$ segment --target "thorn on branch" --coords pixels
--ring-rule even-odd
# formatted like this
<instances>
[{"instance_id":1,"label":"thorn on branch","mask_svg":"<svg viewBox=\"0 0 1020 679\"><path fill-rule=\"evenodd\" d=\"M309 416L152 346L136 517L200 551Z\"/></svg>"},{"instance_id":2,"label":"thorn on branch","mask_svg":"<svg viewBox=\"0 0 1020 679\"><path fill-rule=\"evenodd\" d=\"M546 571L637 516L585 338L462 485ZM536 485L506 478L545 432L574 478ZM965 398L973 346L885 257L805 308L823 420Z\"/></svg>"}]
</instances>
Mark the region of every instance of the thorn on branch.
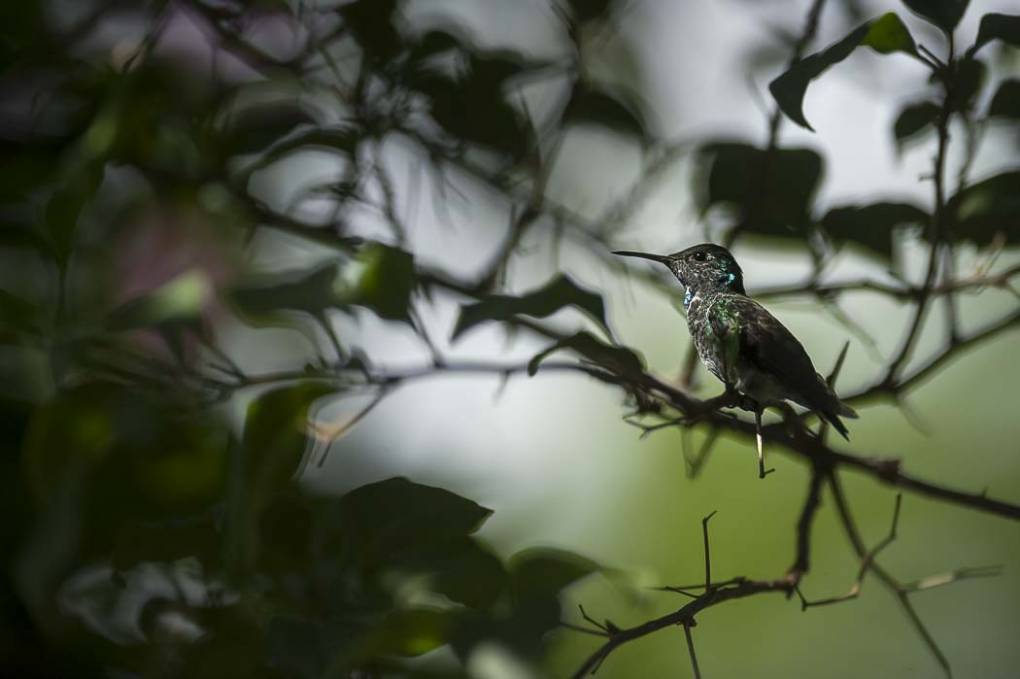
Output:
<instances>
[{"instance_id":1,"label":"thorn on branch","mask_svg":"<svg viewBox=\"0 0 1020 679\"><path fill-rule=\"evenodd\" d=\"M850 589L846 594L825 599L811 601L806 598L801 591L799 585L795 586L794 590L800 599L803 611L810 607L832 604L854 599L858 597L861 589L864 577L879 553L895 540L896 536L902 501L902 494L897 493L890 530L887 536L861 558L861 564L856 578Z\"/></svg>"},{"instance_id":2,"label":"thorn on branch","mask_svg":"<svg viewBox=\"0 0 1020 679\"><path fill-rule=\"evenodd\" d=\"M685 637L692 665L694 679L701 679L701 674L696 655L695 648L690 628L696 625L695 619L691 618L690 620L682 625L684 630Z\"/></svg>"},{"instance_id":3,"label":"thorn on branch","mask_svg":"<svg viewBox=\"0 0 1020 679\"><path fill-rule=\"evenodd\" d=\"M620 628L607 619L601 623L597 621L588 614L587 613L581 604L578 604L578 608L584 620L601 632L605 636L610 637L619 631Z\"/></svg>"},{"instance_id":4,"label":"thorn on branch","mask_svg":"<svg viewBox=\"0 0 1020 679\"><path fill-rule=\"evenodd\" d=\"M709 521L718 511L713 511L702 519L702 525L704 548L705 570L705 588L706 592L711 591L712 587L711 582L711 571L710 548L708 525Z\"/></svg>"}]
</instances>

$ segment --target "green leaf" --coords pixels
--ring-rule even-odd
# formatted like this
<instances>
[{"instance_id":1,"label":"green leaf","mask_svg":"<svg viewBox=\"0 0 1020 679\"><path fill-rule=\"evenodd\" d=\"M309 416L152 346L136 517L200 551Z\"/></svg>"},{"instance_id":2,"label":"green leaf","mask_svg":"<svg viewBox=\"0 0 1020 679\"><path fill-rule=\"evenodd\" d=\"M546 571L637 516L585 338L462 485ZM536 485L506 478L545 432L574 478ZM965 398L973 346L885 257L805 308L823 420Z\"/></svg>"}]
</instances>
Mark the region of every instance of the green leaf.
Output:
<instances>
[{"instance_id":1,"label":"green leaf","mask_svg":"<svg viewBox=\"0 0 1020 679\"><path fill-rule=\"evenodd\" d=\"M107 327L112 330L119 331L164 324L187 322L197 319L211 301L213 294L212 284L204 273L197 270L182 273L153 291L125 303L113 311L107 318Z\"/></svg>"},{"instance_id":2,"label":"green leaf","mask_svg":"<svg viewBox=\"0 0 1020 679\"><path fill-rule=\"evenodd\" d=\"M346 541L354 547L363 567L370 569L412 560L430 552L436 545L472 534L489 518L493 511L447 490L414 483L405 478L398 477L359 487L342 498L339 504L342 532Z\"/></svg>"},{"instance_id":3,"label":"green leaf","mask_svg":"<svg viewBox=\"0 0 1020 679\"><path fill-rule=\"evenodd\" d=\"M903 0L904 4L912 11L947 33L951 33L959 23L969 4L969 0Z\"/></svg>"},{"instance_id":4,"label":"green leaf","mask_svg":"<svg viewBox=\"0 0 1020 679\"><path fill-rule=\"evenodd\" d=\"M983 16L981 20L976 41L967 54L972 55L993 40L999 40L1013 47L1020 47L1020 15L1009 15L998 13L990 13Z\"/></svg>"},{"instance_id":5,"label":"green leaf","mask_svg":"<svg viewBox=\"0 0 1020 679\"><path fill-rule=\"evenodd\" d=\"M896 227L906 224L927 224L929 216L924 210L912 204L883 202L864 206L851 205L833 208L823 217L821 224L824 231L833 239L839 242L850 242L858 244L870 251L888 260L892 258L893 240L893 232Z\"/></svg>"},{"instance_id":6,"label":"green leaf","mask_svg":"<svg viewBox=\"0 0 1020 679\"><path fill-rule=\"evenodd\" d=\"M324 310L338 305L337 283L338 273L336 265L328 264L310 272L301 271L269 276L258 277L240 285L229 293L229 297L240 312L254 320L263 320L271 318L280 311L303 311L317 316Z\"/></svg>"},{"instance_id":7,"label":"green leaf","mask_svg":"<svg viewBox=\"0 0 1020 679\"><path fill-rule=\"evenodd\" d=\"M940 112L940 107L932 102L925 101L907 105L900 112L894 124L894 135L898 148L904 142L934 124Z\"/></svg>"},{"instance_id":8,"label":"green leaf","mask_svg":"<svg viewBox=\"0 0 1020 679\"><path fill-rule=\"evenodd\" d=\"M303 382L273 389L260 395L247 408L242 441L246 456L245 465L253 500L257 506L268 500L270 494L289 485L298 470L306 448L309 419L309 410L315 401L335 392L335 386L322 382Z\"/></svg>"},{"instance_id":9,"label":"green leaf","mask_svg":"<svg viewBox=\"0 0 1020 679\"><path fill-rule=\"evenodd\" d=\"M771 236L803 238L811 226L811 208L815 192L821 180L823 167L822 157L814 150L802 148L779 148L769 151L742 143L722 142L705 145L700 150L700 155L710 161L706 190L699 194L700 207L703 212L716 205L728 206L737 210L739 221L750 220L746 225L751 232Z\"/></svg>"},{"instance_id":10,"label":"green leaf","mask_svg":"<svg viewBox=\"0 0 1020 679\"><path fill-rule=\"evenodd\" d=\"M860 26L838 42L823 50L802 59L770 83L769 88L781 110L793 121L809 130L813 130L803 114L803 99L809 84L832 66L844 60L860 45L865 45L882 54L901 52L912 55L917 55L916 46L909 32L897 15L888 13L881 17Z\"/></svg>"},{"instance_id":11,"label":"green leaf","mask_svg":"<svg viewBox=\"0 0 1020 679\"><path fill-rule=\"evenodd\" d=\"M372 657L379 655L395 655L405 657L412 657L424 654L446 644L453 629L456 616L455 612L436 609L418 608L414 609L393 611L385 620L368 641L364 650Z\"/></svg>"},{"instance_id":12,"label":"green leaf","mask_svg":"<svg viewBox=\"0 0 1020 679\"><path fill-rule=\"evenodd\" d=\"M640 375L643 371L643 362L639 355L630 349L623 347L611 346L598 339L589 333L583 331L559 341L539 353L530 360L527 367L529 375L533 376L538 370L542 361L551 354L562 349L569 349L580 354L589 360L613 372L624 375L635 376Z\"/></svg>"},{"instance_id":13,"label":"green leaf","mask_svg":"<svg viewBox=\"0 0 1020 679\"><path fill-rule=\"evenodd\" d=\"M566 306L576 306L606 329L605 307L601 295L581 287L566 275L560 275L541 288L521 296L491 295L476 303L463 306L452 336L455 339L478 324L488 321L504 321L519 315L525 315L541 318L546 318Z\"/></svg>"},{"instance_id":14,"label":"green leaf","mask_svg":"<svg viewBox=\"0 0 1020 679\"><path fill-rule=\"evenodd\" d=\"M891 12L883 15L870 23L868 30L861 44L869 47L881 54L888 54L896 52L902 52L912 55L917 55L916 45L909 31L897 15Z\"/></svg>"},{"instance_id":15,"label":"green leaf","mask_svg":"<svg viewBox=\"0 0 1020 679\"><path fill-rule=\"evenodd\" d=\"M598 125L619 133L632 136L644 142L648 139L646 124L638 107L627 101L621 93L598 90L589 85L579 81L575 86L568 104L564 112L564 119L569 123Z\"/></svg>"},{"instance_id":16,"label":"green leaf","mask_svg":"<svg viewBox=\"0 0 1020 679\"><path fill-rule=\"evenodd\" d=\"M352 287L346 290L342 296L344 302L368 308L384 319L409 322L411 296L416 284L416 280L413 255L400 249L378 243L372 243L363 248L358 255L357 260L361 267L360 274Z\"/></svg>"},{"instance_id":17,"label":"green leaf","mask_svg":"<svg viewBox=\"0 0 1020 679\"><path fill-rule=\"evenodd\" d=\"M992 100L989 107L988 116L1020 120L1020 80L1016 79L1008 79L1001 83Z\"/></svg>"},{"instance_id":18,"label":"green leaf","mask_svg":"<svg viewBox=\"0 0 1020 679\"><path fill-rule=\"evenodd\" d=\"M981 246L988 245L1001 235L1011 244L1020 243L1020 169L1004 172L969 186L949 199L947 207L955 225L954 236Z\"/></svg>"}]
</instances>

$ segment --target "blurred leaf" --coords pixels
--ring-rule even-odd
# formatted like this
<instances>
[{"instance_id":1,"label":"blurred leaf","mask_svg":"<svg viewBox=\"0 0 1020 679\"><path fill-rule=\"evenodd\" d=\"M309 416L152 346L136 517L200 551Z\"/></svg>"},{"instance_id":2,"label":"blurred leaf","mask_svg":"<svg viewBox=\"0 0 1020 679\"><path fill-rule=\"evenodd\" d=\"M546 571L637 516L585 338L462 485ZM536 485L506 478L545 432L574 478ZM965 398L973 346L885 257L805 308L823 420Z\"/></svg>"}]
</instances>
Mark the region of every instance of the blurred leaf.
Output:
<instances>
[{"instance_id":1,"label":"blurred leaf","mask_svg":"<svg viewBox=\"0 0 1020 679\"><path fill-rule=\"evenodd\" d=\"M769 88L781 110L792 120L806 129L813 130L802 113L803 99L809 84L832 66L844 60L860 45L865 45L882 54L897 52L916 55L916 46L909 32L895 13L887 13L881 17L860 26L838 42L823 50L808 56L795 64L769 84Z\"/></svg>"},{"instance_id":2,"label":"blurred leaf","mask_svg":"<svg viewBox=\"0 0 1020 679\"><path fill-rule=\"evenodd\" d=\"M463 306L451 339L456 339L465 332L479 324L488 321L502 321L510 319L517 315L526 315L541 318L546 318L566 306L575 306L587 314L606 329L605 307L601 295L578 286L572 279L565 275L560 275L541 288L521 296L491 295L476 303Z\"/></svg>"},{"instance_id":3,"label":"blurred leaf","mask_svg":"<svg viewBox=\"0 0 1020 679\"><path fill-rule=\"evenodd\" d=\"M118 331L163 324L192 321L198 319L212 299L213 295L212 285L207 276L199 269L184 272L152 291L125 303L113 311L107 318L107 328Z\"/></svg>"},{"instance_id":4,"label":"blurred leaf","mask_svg":"<svg viewBox=\"0 0 1020 679\"><path fill-rule=\"evenodd\" d=\"M850 205L833 208L822 219L821 224L824 231L837 242L847 241L855 243L888 260L892 259L893 239L893 232L896 227L906 224L927 224L930 216L919 207L910 204L883 202L864 206Z\"/></svg>"},{"instance_id":5,"label":"blurred leaf","mask_svg":"<svg viewBox=\"0 0 1020 679\"><path fill-rule=\"evenodd\" d=\"M500 58L471 55L468 72L458 79L443 74L425 71L414 77L414 86L430 99L433 118L453 137L486 147L515 159L523 155L531 146L530 133L521 115L506 101L505 80L523 71L524 57L511 58L504 54Z\"/></svg>"},{"instance_id":6,"label":"blurred leaf","mask_svg":"<svg viewBox=\"0 0 1020 679\"><path fill-rule=\"evenodd\" d=\"M373 243L363 248L358 254L357 260L362 267L360 274L354 286L343 295L344 301L371 309L381 318L409 322L411 295L416 285L416 278L413 256L406 251L379 243Z\"/></svg>"},{"instance_id":7,"label":"blurred leaf","mask_svg":"<svg viewBox=\"0 0 1020 679\"><path fill-rule=\"evenodd\" d=\"M314 125L316 121L297 101L278 101L276 102L264 102L248 106L232 114L221 137L223 145L229 154L243 154L252 153L265 149L301 125L310 124Z\"/></svg>"},{"instance_id":8,"label":"blurred leaf","mask_svg":"<svg viewBox=\"0 0 1020 679\"><path fill-rule=\"evenodd\" d=\"M359 46L363 49L371 62L378 64L390 61L401 51L403 42L402 38L395 25L398 0L358 0L341 6L337 10L343 20L344 27L353 33Z\"/></svg>"},{"instance_id":9,"label":"blurred leaf","mask_svg":"<svg viewBox=\"0 0 1020 679\"><path fill-rule=\"evenodd\" d=\"M300 492L282 492L269 499L269 503L259 519L259 542L258 565L261 570L270 574L284 574L290 572L300 572L310 565L312 557L309 551L312 539L312 530L313 508Z\"/></svg>"},{"instance_id":10,"label":"blurred leaf","mask_svg":"<svg viewBox=\"0 0 1020 679\"><path fill-rule=\"evenodd\" d=\"M180 651L179 662L174 665L179 668L180 676L186 676L190 679L250 678L257 679L278 677L277 673L265 671L265 636L264 627L250 605L240 604L211 606L198 609L201 627L205 633L191 643L173 645Z\"/></svg>"},{"instance_id":11,"label":"blurred leaf","mask_svg":"<svg viewBox=\"0 0 1020 679\"><path fill-rule=\"evenodd\" d=\"M248 406L243 433L243 446L246 453L246 473L257 507L267 500L270 494L287 486L295 476L305 452L310 408L319 399L335 393L336 387L327 383L310 381L273 389L260 395Z\"/></svg>"},{"instance_id":12,"label":"blurred leaf","mask_svg":"<svg viewBox=\"0 0 1020 679\"><path fill-rule=\"evenodd\" d=\"M210 569L215 565L221 538L214 522L210 518L196 521L148 523L132 522L124 525L119 532L112 556L111 565L115 572L122 573L143 562L170 562L189 557L195 558L205 567Z\"/></svg>"},{"instance_id":13,"label":"blurred leaf","mask_svg":"<svg viewBox=\"0 0 1020 679\"><path fill-rule=\"evenodd\" d=\"M763 235L800 238L806 234L811 224L811 207L814 195L822 176L823 160L817 152L803 148L776 148L770 152L746 144L733 142L722 142L705 145L699 153L710 161L706 192L702 192L700 199L702 212L715 205L731 206L739 211L739 217L749 231Z\"/></svg>"},{"instance_id":14,"label":"blurred leaf","mask_svg":"<svg viewBox=\"0 0 1020 679\"><path fill-rule=\"evenodd\" d=\"M970 0L903 0L904 4L912 11L947 33L951 33L956 27L966 10Z\"/></svg>"},{"instance_id":15,"label":"blurred leaf","mask_svg":"<svg viewBox=\"0 0 1020 679\"><path fill-rule=\"evenodd\" d=\"M1000 233L1011 244L1020 243L1020 170L1010 170L966 187L948 201L947 211L956 218L954 234L957 238L983 246L990 244Z\"/></svg>"},{"instance_id":16,"label":"blurred leaf","mask_svg":"<svg viewBox=\"0 0 1020 679\"><path fill-rule=\"evenodd\" d=\"M227 475L226 452L230 436L222 420L214 414L183 409L168 396L134 386L93 382L60 392L52 401L36 409L25 443L25 472L29 486L40 503L51 503L54 494L73 494L74 521L82 524L83 536L79 547L85 552L107 554L116 542L120 527L130 521L152 521L196 515L223 499Z\"/></svg>"},{"instance_id":17,"label":"blurred leaf","mask_svg":"<svg viewBox=\"0 0 1020 679\"><path fill-rule=\"evenodd\" d=\"M399 559L412 558L435 545L474 533L493 512L472 501L446 490L414 483L405 478L397 477L357 488L344 496L339 505L345 541L348 545L357 547L357 555L362 565L370 570L389 564Z\"/></svg>"},{"instance_id":18,"label":"blurred leaf","mask_svg":"<svg viewBox=\"0 0 1020 679\"><path fill-rule=\"evenodd\" d=\"M951 93L950 104L951 110L958 111L965 111L970 109L973 102L979 93L983 85L987 69L983 62L972 58L963 58L957 64L957 70L954 88Z\"/></svg>"},{"instance_id":19,"label":"blurred leaf","mask_svg":"<svg viewBox=\"0 0 1020 679\"><path fill-rule=\"evenodd\" d=\"M507 585L507 573L498 557L478 544L474 539L462 538L447 541L424 563L433 574L430 588L454 601L478 610L485 610L495 603Z\"/></svg>"},{"instance_id":20,"label":"blurred leaf","mask_svg":"<svg viewBox=\"0 0 1020 679\"><path fill-rule=\"evenodd\" d=\"M972 47L967 51L970 56L993 40L999 40L1014 47L1020 47L1020 15L1009 15L998 13L990 13L982 16L976 41Z\"/></svg>"},{"instance_id":21,"label":"blurred leaf","mask_svg":"<svg viewBox=\"0 0 1020 679\"><path fill-rule=\"evenodd\" d=\"M614 0L565 0L566 4L569 6L573 17L578 24L587 22L605 17L614 3Z\"/></svg>"},{"instance_id":22,"label":"blurred leaf","mask_svg":"<svg viewBox=\"0 0 1020 679\"><path fill-rule=\"evenodd\" d=\"M72 250L81 214L94 195L102 179L102 168L84 169L57 189L46 204L44 221L45 229L54 257L61 266L65 266Z\"/></svg>"},{"instance_id":23,"label":"blurred leaf","mask_svg":"<svg viewBox=\"0 0 1020 679\"><path fill-rule=\"evenodd\" d=\"M453 629L456 613L438 609L416 608L405 610L396 610L389 614L383 622L369 637L361 651L368 658L379 656L394 655L405 657L419 656L446 644Z\"/></svg>"},{"instance_id":24,"label":"blurred leaf","mask_svg":"<svg viewBox=\"0 0 1020 679\"><path fill-rule=\"evenodd\" d=\"M107 384L94 383L81 385L61 392L52 400L34 411L25 437L24 470L29 486L38 499L44 499L59 486L61 474L72 473L74 469L90 468L100 463L112 454L117 439L116 432L117 421L115 405L121 390Z\"/></svg>"},{"instance_id":25,"label":"blurred leaf","mask_svg":"<svg viewBox=\"0 0 1020 679\"><path fill-rule=\"evenodd\" d=\"M1001 83L990 104L988 115L991 117L998 117L1014 119L1020 119L1020 80L1016 79L1007 79Z\"/></svg>"},{"instance_id":26,"label":"blurred leaf","mask_svg":"<svg viewBox=\"0 0 1020 679\"><path fill-rule=\"evenodd\" d=\"M541 363L551 354L559 350L568 349L575 351L591 361L615 373L627 376L637 376L643 372L643 361L634 351L628 348L608 345L587 332L582 331L557 342L533 357L529 362L527 367L529 375L534 376L538 371Z\"/></svg>"},{"instance_id":27,"label":"blurred leaf","mask_svg":"<svg viewBox=\"0 0 1020 679\"><path fill-rule=\"evenodd\" d=\"M29 302L5 290L0 289L0 340L6 332L23 333L34 333L38 331L38 313L36 307Z\"/></svg>"},{"instance_id":28,"label":"blurred leaf","mask_svg":"<svg viewBox=\"0 0 1020 679\"><path fill-rule=\"evenodd\" d=\"M0 73L4 72L16 59L23 58L26 48L38 47L40 43L40 34L46 24L43 4L39 2L11 2L9 3L0 3Z\"/></svg>"},{"instance_id":29,"label":"blurred leaf","mask_svg":"<svg viewBox=\"0 0 1020 679\"><path fill-rule=\"evenodd\" d=\"M924 101L908 105L901 110L894 124L894 136L898 146L911 137L919 133L935 123L941 110L939 106L932 102Z\"/></svg>"},{"instance_id":30,"label":"blurred leaf","mask_svg":"<svg viewBox=\"0 0 1020 679\"><path fill-rule=\"evenodd\" d=\"M585 577L600 570L600 566L591 560L567 551L549 548L531 548L513 555L508 562L508 569L511 574L515 595L518 600L556 598L564 588Z\"/></svg>"},{"instance_id":31,"label":"blurred leaf","mask_svg":"<svg viewBox=\"0 0 1020 679\"><path fill-rule=\"evenodd\" d=\"M0 139L0 156L5 158L0 179L0 205L24 200L33 192L38 190L48 181L59 167L60 158L59 149L45 147L39 148Z\"/></svg>"},{"instance_id":32,"label":"blurred leaf","mask_svg":"<svg viewBox=\"0 0 1020 679\"><path fill-rule=\"evenodd\" d=\"M599 570L599 566L590 560L566 551L547 548L533 548L513 555L508 561L508 569L511 574L512 588L517 617L535 633L540 634L557 626L562 618L560 596L563 589Z\"/></svg>"},{"instance_id":33,"label":"blurred leaf","mask_svg":"<svg viewBox=\"0 0 1020 679\"><path fill-rule=\"evenodd\" d=\"M256 320L262 320L280 311L302 311L315 315L320 314L323 310L338 305L338 296L336 290L338 273L336 265L331 263L323 266L309 273L303 271L263 277L250 281L235 288L230 294L230 298L237 307L240 312Z\"/></svg>"},{"instance_id":34,"label":"blurred leaf","mask_svg":"<svg viewBox=\"0 0 1020 679\"><path fill-rule=\"evenodd\" d=\"M317 619L304 618L290 615L277 615L270 620L267 626L265 640L266 647L265 651L268 663L285 676L312 679L322 676L322 672L330 657L338 652L337 648L331 644L324 625Z\"/></svg>"},{"instance_id":35,"label":"blurred leaf","mask_svg":"<svg viewBox=\"0 0 1020 679\"><path fill-rule=\"evenodd\" d=\"M592 86L579 81L575 85L571 98L564 112L564 118L568 123L597 125L625 135L630 135L641 141L648 141L648 135L645 122L637 107L627 102L618 94L592 88Z\"/></svg>"}]
</instances>

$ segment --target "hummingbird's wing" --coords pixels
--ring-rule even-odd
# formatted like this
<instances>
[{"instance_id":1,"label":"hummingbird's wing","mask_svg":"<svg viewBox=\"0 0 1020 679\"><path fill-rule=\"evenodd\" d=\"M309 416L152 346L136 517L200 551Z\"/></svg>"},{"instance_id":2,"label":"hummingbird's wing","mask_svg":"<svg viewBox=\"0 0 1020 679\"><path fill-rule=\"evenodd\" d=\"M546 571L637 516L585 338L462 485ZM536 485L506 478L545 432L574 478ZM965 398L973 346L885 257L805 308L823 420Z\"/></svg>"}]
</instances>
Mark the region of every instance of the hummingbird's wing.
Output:
<instances>
[{"instance_id":1,"label":"hummingbird's wing","mask_svg":"<svg viewBox=\"0 0 1020 679\"><path fill-rule=\"evenodd\" d=\"M840 401L816 371L810 358L802 345L790 331L761 305L749 298L741 296L728 297L729 316L734 317L739 328L739 352L741 357L751 363L759 370L770 375L788 391L790 399L823 415L846 437L846 430L836 415L855 417L856 413Z\"/></svg>"}]
</instances>

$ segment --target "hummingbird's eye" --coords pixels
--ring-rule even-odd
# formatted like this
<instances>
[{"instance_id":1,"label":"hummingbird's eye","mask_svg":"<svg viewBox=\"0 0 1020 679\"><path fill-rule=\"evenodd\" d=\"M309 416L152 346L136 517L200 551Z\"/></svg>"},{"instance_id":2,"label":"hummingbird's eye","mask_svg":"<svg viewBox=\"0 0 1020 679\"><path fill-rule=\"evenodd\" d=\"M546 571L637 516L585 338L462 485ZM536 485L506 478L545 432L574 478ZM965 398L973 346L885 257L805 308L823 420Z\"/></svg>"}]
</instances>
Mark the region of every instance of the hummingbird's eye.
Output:
<instances>
[{"instance_id":1,"label":"hummingbird's eye","mask_svg":"<svg viewBox=\"0 0 1020 679\"><path fill-rule=\"evenodd\" d=\"M707 258L707 253L703 252L704 251L699 251L694 254L694 259L701 262L705 261Z\"/></svg>"}]
</instances>

